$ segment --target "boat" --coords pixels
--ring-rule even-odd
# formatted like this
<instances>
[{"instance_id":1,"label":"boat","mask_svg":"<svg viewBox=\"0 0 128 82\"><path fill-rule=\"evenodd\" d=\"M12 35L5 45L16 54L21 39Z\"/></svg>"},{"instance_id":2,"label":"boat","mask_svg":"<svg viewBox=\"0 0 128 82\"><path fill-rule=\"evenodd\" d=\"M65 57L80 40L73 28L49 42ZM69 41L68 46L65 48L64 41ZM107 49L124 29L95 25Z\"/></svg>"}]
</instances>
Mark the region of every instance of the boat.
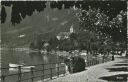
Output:
<instances>
[{"instance_id":1,"label":"boat","mask_svg":"<svg viewBox=\"0 0 128 82\"><path fill-rule=\"evenodd\" d=\"M35 66L24 66L23 64L19 65L21 64L14 64L10 63L9 66L9 71L12 72L18 72L18 67L21 66L21 72L27 72L31 71L31 68L35 68Z\"/></svg>"}]
</instances>

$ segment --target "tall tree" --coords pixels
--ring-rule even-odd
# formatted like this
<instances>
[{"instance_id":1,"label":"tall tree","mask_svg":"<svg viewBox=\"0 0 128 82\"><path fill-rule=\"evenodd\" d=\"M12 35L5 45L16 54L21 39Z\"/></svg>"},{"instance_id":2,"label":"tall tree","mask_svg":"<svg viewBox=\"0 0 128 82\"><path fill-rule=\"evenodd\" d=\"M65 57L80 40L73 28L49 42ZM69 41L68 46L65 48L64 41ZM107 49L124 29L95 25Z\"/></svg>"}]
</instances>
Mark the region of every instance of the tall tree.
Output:
<instances>
[{"instance_id":1,"label":"tall tree","mask_svg":"<svg viewBox=\"0 0 128 82\"><path fill-rule=\"evenodd\" d=\"M3 7L2 5L1 14L1 23L4 23L6 21L6 17L7 15L5 9L4 5Z\"/></svg>"},{"instance_id":2,"label":"tall tree","mask_svg":"<svg viewBox=\"0 0 128 82\"><path fill-rule=\"evenodd\" d=\"M97 46L99 46L99 50L103 52L111 51L111 49L116 49L117 51L116 46L117 48L117 44L119 41L121 46L122 44L123 51L126 47L123 45L126 44L126 37L127 35L126 28L127 30L126 25L126 13L125 11L121 11L115 18L112 19L114 20L109 20L109 17L103 13L100 9L97 9L89 7L89 9L88 10L80 9L82 10L75 15L78 17L80 24L80 30L82 31L86 31L86 30L91 32L96 34L94 35L97 36L99 40L100 45ZM85 40L84 38L86 45L87 40L90 44L94 43L89 40L90 39ZM88 50L90 47L89 45ZM118 47L121 48L121 47L122 46ZM111 45L116 45L114 46ZM90 36L92 36L91 34Z\"/></svg>"},{"instance_id":3,"label":"tall tree","mask_svg":"<svg viewBox=\"0 0 128 82\"><path fill-rule=\"evenodd\" d=\"M58 39L54 36L55 37L50 38L49 43L50 50L56 50L59 45L59 43Z\"/></svg>"}]
</instances>

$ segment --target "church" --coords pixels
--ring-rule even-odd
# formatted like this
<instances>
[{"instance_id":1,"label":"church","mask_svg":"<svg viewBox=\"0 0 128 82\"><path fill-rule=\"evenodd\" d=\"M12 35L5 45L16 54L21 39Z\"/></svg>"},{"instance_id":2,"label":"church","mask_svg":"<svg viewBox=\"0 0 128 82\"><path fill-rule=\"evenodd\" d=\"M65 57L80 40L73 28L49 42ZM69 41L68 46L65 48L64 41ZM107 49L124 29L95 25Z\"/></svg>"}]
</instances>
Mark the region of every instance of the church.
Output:
<instances>
[{"instance_id":1,"label":"church","mask_svg":"<svg viewBox=\"0 0 128 82\"><path fill-rule=\"evenodd\" d=\"M64 40L62 39L68 39L70 35L70 34L75 33L75 31L73 27L73 24L72 24L69 30L69 32L61 32L56 36L58 40L62 40L60 39Z\"/></svg>"}]
</instances>

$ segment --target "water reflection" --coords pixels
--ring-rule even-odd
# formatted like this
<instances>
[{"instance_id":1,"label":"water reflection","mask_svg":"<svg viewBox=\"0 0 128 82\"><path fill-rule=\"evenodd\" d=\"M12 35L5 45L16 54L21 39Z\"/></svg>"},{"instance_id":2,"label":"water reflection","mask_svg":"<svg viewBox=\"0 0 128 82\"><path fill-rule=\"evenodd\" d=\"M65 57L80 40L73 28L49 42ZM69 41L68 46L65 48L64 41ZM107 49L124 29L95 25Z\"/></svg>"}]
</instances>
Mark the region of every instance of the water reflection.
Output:
<instances>
[{"instance_id":1,"label":"water reflection","mask_svg":"<svg viewBox=\"0 0 128 82\"><path fill-rule=\"evenodd\" d=\"M30 59L32 62L30 62L31 65L42 64L44 63L43 56L45 55L43 55L39 52L31 52L29 53ZM47 61L48 61L48 60L47 59Z\"/></svg>"},{"instance_id":2,"label":"water reflection","mask_svg":"<svg viewBox=\"0 0 128 82\"><path fill-rule=\"evenodd\" d=\"M1 61L2 63L1 67L4 68L9 67L9 64L25 65L27 66L32 65L43 64L52 63L56 63L57 61L57 56L54 54L42 54L38 51L30 51L26 50L22 51L18 51L13 49L8 49L10 50L3 50L2 53L2 57ZM6 71L7 73L9 69L6 69Z\"/></svg>"},{"instance_id":3,"label":"water reflection","mask_svg":"<svg viewBox=\"0 0 128 82\"><path fill-rule=\"evenodd\" d=\"M4 68L9 67L10 63L12 65L21 65L30 66L28 67L35 65L36 65L34 68L34 70L39 70L41 69L42 71L43 65L39 65L40 64L47 64L49 65L44 65L44 69L55 68L56 66L56 64L53 65L48 63L57 63L59 58L58 57L57 55L53 54L42 54L38 51L22 50L19 51L14 49L7 49L9 50L4 50L0 51L2 52L2 57L1 61L2 63L1 67ZM18 69L17 72L14 68L14 70L4 69L2 69L2 75L5 75L14 74L18 72ZM6 77L6 81L4 82L16 82L18 77L17 76L17 75L14 76ZM28 73L26 73L22 75L22 77L23 79L32 77L30 75L32 74ZM42 72L38 71L40 72L35 72L34 74L38 76L38 75L42 75ZM46 70L45 72L44 70L44 74L46 74L46 75L50 73L50 70ZM58 72L54 69L53 72L54 73ZM47 76L43 78L47 78L50 76ZM63 70L64 70L64 68L60 69ZM22 71L26 71L24 70L22 69ZM39 66L37 66L38 63ZM28 82L30 81L25 81ZM60 59L59 61L61 61Z\"/></svg>"}]
</instances>

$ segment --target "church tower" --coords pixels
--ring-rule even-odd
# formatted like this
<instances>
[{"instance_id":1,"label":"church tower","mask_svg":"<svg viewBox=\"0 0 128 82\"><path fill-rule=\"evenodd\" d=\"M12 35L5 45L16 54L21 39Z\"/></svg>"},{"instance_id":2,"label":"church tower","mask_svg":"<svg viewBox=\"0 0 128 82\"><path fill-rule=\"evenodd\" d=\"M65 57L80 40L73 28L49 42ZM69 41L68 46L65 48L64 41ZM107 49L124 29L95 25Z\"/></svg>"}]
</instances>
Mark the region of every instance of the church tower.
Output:
<instances>
[{"instance_id":1,"label":"church tower","mask_svg":"<svg viewBox=\"0 0 128 82\"><path fill-rule=\"evenodd\" d=\"M74 33L73 24L72 24L70 28L70 33Z\"/></svg>"}]
</instances>

